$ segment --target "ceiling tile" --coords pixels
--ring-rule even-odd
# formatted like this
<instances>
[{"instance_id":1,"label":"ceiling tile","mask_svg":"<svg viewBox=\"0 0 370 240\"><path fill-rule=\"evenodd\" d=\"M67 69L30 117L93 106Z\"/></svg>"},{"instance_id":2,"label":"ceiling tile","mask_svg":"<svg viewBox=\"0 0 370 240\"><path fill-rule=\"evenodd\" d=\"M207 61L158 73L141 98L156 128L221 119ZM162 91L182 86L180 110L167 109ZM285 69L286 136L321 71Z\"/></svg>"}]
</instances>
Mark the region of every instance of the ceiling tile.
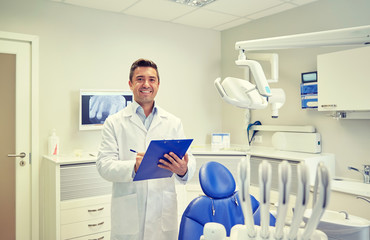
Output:
<instances>
[{"instance_id":1,"label":"ceiling tile","mask_svg":"<svg viewBox=\"0 0 370 240\"><path fill-rule=\"evenodd\" d=\"M294 3L298 5L302 5L317 1L318 0L292 0L292 3Z\"/></svg>"},{"instance_id":2,"label":"ceiling tile","mask_svg":"<svg viewBox=\"0 0 370 240\"><path fill-rule=\"evenodd\" d=\"M80 6L98 9L102 10L115 12L119 12L125 9L135 3L139 1L140 0L124 0L126 1L118 0L103 0L105 1L99 0L65 0L64 3L67 3Z\"/></svg>"},{"instance_id":3,"label":"ceiling tile","mask_svg":"<svg viewBox=\"0 0 370 240\"><path fill-rule=\"evenodd\" d=\"M212 28L215 30L221 31L238 26L242 24L244 24L252 20L250 19L243 18L239 18L237 19L232 21L224 24L223 24L220 25Z\"/></svg>"},{"instance_id":4,"label":"ceiling tile","mask_svg":"<svg viewBox=\"0 0 370 240\"><path fill-rule=\"evenodd\" d=\"M201 8L188 14L178 18L171 22L182 24L199 27L204 28L210 28L229 22L238 18L234 16L222 13L210 11L206 9Z\"/></svg>"},{"instance_id":5,"label":"ceiling tile","mask_svg":"<svg viewBox=\"0 0 370 240\"><path fill-rule=\"evenodd\" d=\"M282 12L284 11L295 7L295 5L288 3L284 3L286 4L283 4L267 9L251 15L248 15L249 18L253 19L257 19L268 16L273 15L277 13Z\"/></svg>"},{"instance_id":6,"label":"ceiling tile","mask_svg":"<svg viewBox=\"0 0 370 240\"><path fill-rule=\"evenodd\" d=\"M206 9L212 10L229 14L242 17L242 16L246 16L274 6L278 5L282 3L280 0L218 0L204 7Z\"/></svg>"},{"instance_id":7,"label":"ceiling tile","mask_svg":"<svg viewBox=\"0 0 370 240\"><path fill-rule=\"evenodd\" d=\"M123 13L136 16L148 18L165 21L170 21L176 18L192 11L196 10L197 8L169 1L170 0L141 0L141 1L127 9Z\"/></svg>"},{"instance_id":8,"label":"ceiling tile","mask_svg":"<svg viewBox=\"0 0 370 240\"><path fill-rule=\"evenodd\" d=\"M252 20L275 14L298 6L317 1L319 0L217 0L201 8L184 5L167 0L50 0L50 1L69 4L98 9L105 11L120 12L129 15L151 19L176 23L198 27L211 29L220 31L240 25Z\"/></svg>"}]
</instances>

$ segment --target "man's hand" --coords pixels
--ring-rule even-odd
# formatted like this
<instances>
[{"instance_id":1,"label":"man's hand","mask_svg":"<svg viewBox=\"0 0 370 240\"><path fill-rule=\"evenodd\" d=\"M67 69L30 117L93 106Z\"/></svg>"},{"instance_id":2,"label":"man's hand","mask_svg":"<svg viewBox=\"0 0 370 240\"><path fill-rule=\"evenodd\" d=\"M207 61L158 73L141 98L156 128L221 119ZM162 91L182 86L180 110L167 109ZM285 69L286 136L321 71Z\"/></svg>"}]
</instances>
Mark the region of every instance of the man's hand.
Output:
<instances>
[{"instance_id":1,"label":"man's hand","mask_svg":"<svg viewBox=\"0 0 370 240\"><path fill-rule=\"evenodd\" d=\"M145 152L140 152L142 153L137 153L136 158L135 169L134 167L135 173L136 173L140 165L145 154Z\"/></svg>"},{"instance_id":2,"label":"man's hand","mask_svg":"<svg viewBox=\"0 0 370 240\"><path fill-rule=\"evenodd\" d=\"M188 162L188 154L186 153L182 160L177 155L172 152L168 153L170 154L165 154L164 157L168 160L161 159L159 160L160 164L158 164L159 167L165 169L169 170L178 175L181 177L182 177L187 173L188 167L187 168Z\"/></svg>"}]
</instances>

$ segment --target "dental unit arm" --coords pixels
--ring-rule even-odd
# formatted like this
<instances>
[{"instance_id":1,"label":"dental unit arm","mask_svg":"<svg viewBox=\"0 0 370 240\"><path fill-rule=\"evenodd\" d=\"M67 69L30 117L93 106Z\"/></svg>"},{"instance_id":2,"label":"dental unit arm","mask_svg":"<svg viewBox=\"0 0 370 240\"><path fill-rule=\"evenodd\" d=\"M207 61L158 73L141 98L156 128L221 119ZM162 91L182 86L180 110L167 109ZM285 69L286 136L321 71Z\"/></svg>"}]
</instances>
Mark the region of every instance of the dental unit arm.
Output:
<instances>
[{"instance_id":1,"label":"dental unit arm","mask_svg":"<svg viewBox=\"0 0 370 240\"><path fill-rule=\"evenodd\" d=\"M235 61L236 65L250 70L255 80L255 85L246 80L228 77L221 81L221 77L215 80L215 85L222 98L227 102L240 108L255 109L265 109L270 102L273 112L272 117L275 118L278 116L277 110L285 103L285 95L281 89L278 94L270 89L261 65L256 60L247 60L246 52L250 51L299 48L323 46L360 45L366 45L370 44L370 25L364 26L324 31L284 36L261 39L236 42L235 49L239 51L238 60ZM277 55L275 54L270 58L273 82L277 82ZM267 57L259 54L259 59ZM258 55L253 53L251 57Z\"/></svg>"},{"instance_id":2,"label":"dental unit arm","mask_svg":"<svg viewBox=\"0 0 370 240\"><path fill-rule=\"evenodd\" d=\"M355 27L332 30L307 33L283 36L268 38L244 41L240 41L235 44L235 49L238 50L251 51L262 50L285 49L301 48L312 47L335 46L352 45L365 45L370 44L370 25Z\"/></svg>"},{"instance_id":3,"label":"dental unit arm","mask_svg":"<svg viewBox=\"0 0 370 240\"><path fill-rule=\"evenodd\" d=\"M270 103L271 109L271 117L274 118L278 118L278 111L284 104L286 99L284 90L280 88L273 88L271 89L272 95L273 96L269 98L268 102Z\"/></svg>"}]
</instances>

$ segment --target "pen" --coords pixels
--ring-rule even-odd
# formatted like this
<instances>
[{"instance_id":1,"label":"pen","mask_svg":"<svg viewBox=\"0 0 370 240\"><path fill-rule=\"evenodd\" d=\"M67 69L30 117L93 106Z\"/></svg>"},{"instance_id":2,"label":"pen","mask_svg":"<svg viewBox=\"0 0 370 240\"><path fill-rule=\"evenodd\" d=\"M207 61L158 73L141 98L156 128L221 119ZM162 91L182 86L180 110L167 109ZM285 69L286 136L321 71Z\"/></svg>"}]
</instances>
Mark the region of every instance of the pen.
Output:
<instances>
[{"instance_id":1,"label":"pen","mask_svg":"<svg viewBox=\"0 0 370 240\"><path fill-rule=\"evenodd\" d=\"M138 152L132 149L130 149L131 152L138 153Z\"/></svg>"}]
</instances>

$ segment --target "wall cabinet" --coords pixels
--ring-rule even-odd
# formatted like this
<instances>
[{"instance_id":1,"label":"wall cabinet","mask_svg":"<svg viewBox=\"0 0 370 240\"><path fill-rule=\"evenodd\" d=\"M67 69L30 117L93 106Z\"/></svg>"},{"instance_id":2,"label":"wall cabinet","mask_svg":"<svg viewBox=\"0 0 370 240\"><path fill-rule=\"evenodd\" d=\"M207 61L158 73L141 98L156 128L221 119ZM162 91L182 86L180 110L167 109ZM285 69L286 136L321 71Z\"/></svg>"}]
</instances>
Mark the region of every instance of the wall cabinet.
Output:
<instances>
[{"instance_id":1,"label":"wall cabinet","mask_svg":"<svg viewBox=\"0 0 370 240\"><path fill-rule=\"evenodd\" d=\"M47 156L43 158L41 166L41 187L40 191L41 195L41 239L48 240L65 240L69 239L80 240L97 240L110 239L110 215L111 183L101 178L96 169L95 162L97 158L91 157L55 157Z\"/></svg>"},{"instance_id":2,"label":"wall cabinet","mask_svg":"<svg viewBox=\"0 0 370 240\"><path fill-rule=\"evenodd\" d=\"M318 81L318 111L370 111L370 96L369 92L370 86L370 70L369 66L370 58L370 47L363 47L353 49L318 55L317 59Z\"/></svg>"}]
</instances>

